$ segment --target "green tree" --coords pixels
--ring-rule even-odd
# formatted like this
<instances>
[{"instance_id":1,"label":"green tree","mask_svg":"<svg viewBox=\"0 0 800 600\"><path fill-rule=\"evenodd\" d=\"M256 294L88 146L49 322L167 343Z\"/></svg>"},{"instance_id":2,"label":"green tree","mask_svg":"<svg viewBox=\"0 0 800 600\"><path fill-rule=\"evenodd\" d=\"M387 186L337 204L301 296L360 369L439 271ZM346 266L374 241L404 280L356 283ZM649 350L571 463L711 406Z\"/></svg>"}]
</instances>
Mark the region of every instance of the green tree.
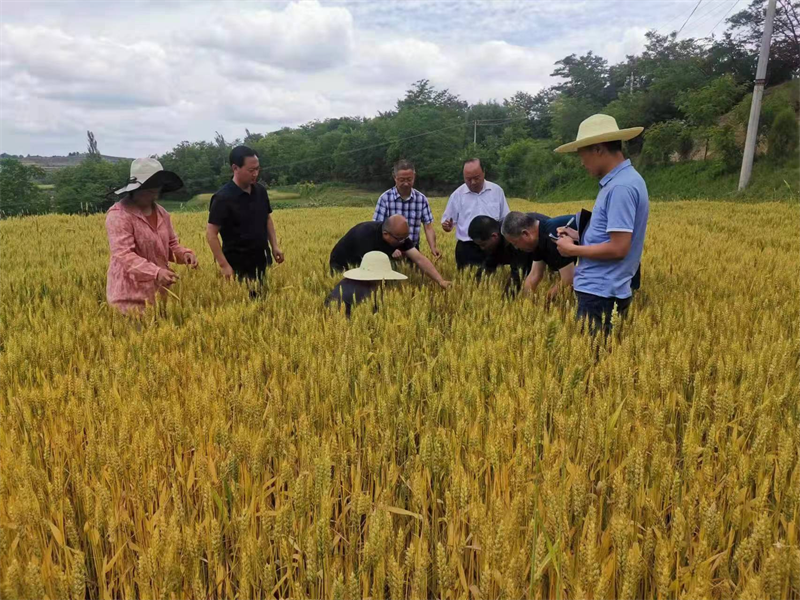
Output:
<instances>
[{"instance_id":1,"label":"green tree","mask_svg":"<svg viewBox=\"0 0 800 600\"><path fill-rule=\"evenodd\" d=\"M614 97L614 90L609 88L609 72L608 65L606 60L590 51L586 55L579 57L572 54L556 62L556 68L550 75L566 80L553 86L554 90L570 97L580 99L593 104L604 105Z\"/></svg>"},{"instance_id":2,"label":"green tree","mask_svg":"<svg viewBox=\"0 0 800 600\"><path fill-rule=\"evenodd\" d=\"M545 88L534 95L521 91L516 92L512 97L504 100L504 105L508 107L513 114L527 117L527 127L530 136L536 138L549 138L552 120L550 106L559 93L551 88Z\"/></svg>"},{"instance_id":3,"label":"green tree","mask_svg":"<svg viewBox=\"0 0 800 600\"><path fill-rule=\"evenodd\" d=\"M469 106L467 102L462 100L456 95L451 93L448 89L440 90L436 90L426 78L415 82L409 90L407 90L404 98L397 101L396 107L397 111L425 106L449 109L459 111L465 111Z\"/></svg>"},{"instance_id":4,"label":"green tree","mask_svg":"<svg viewBox=\"0 0 800 600\"><path fill-rule=\"evenodd\" d=\"M387 163L391 164L401 158L412 160L416 165L418 183L422 187L458 182L460 168L458 153L465 145L464 141L466 124L462 115L454 110L428 106L421 106L416 108L400 110L392 119L386 121L385 135L389 144L386 150Z\"/></svg>"},{"instance_id":5,"label":"green tree","mask_svg":"<svg viewBox=\"0 0 800 600\"><path fill-rule=\"evenodd\" d=\"M779 0L776 5L769 59L767 65L767 79L771 85L776 85L800 74L800 1ZM728 19L731 33L741 46L749 48L755 55L758 51L763 33L766 1L762 0L753 0L746 8L736 13Z\"/></svg>"},{"instance_id":6,"label":"green tree","mask_svg":"<svg viewBox=\"0 0 800 600\"><path fill-rule=\"evenodd\" d=\"M687 155L687 141L688 132L684 123L678 120L672 120L655 124L644 131L644 143L642 153L643 162L647 165L663 165L671 163L672 154Z\"/></svg>"},{"instance_id":7,"label":"green tree","mask_svg":"<svg viewBox=\"0 0 800 600\"><path fill-rule=\"evenodd\" d=\"M97 161L102 160L102 156L98 148L97 141L92 131L87 131L87 155L86 160Z\"/></svg>"},{"instance_id":8,"label":"green tree","mask_svg":"<svg viewBox=\"0 0 800 600\"><path fill-rule=\"evenodd\" d=\"M42 169L34 165L25 165L13 158L1 158L0 163L0 217L3 217L46 212L48 208L47 195L37 186L36 181L44 178L45 174Z\"/></svg>"},{"instance_id":9,"label":"green tree","mask_svg":"<svg viewBox=\"0 0 800 600\"><path fill-rule=\"evenodd\" d=\"M733 75L727 74L713 80L707 85L695 90L690 90L677 94L677 105L686 117L690 125L694 127L699 137L704 140L705 148L704 159L707 152L712 127L719 117L728 112L741 98L745 91L745 85L737 83Z\"/></svg>"},{"instance_id":10,"label":"green tree","mask_svg":"<svg viewBox=\"0 0 800 600\"><path fill-rule=\"evenodd\" d=\"M581 122L593 114L599 112L599 106L586 99L568 96L561 94L551 105L551 135L556 141L566 142L574 140Z\"/></svg>"},{"instance_id":11,"label":"green tree","mask_svg":"<svg viewBox=\"0 0 800 600\"><path fill-rule=\"evenodd\" d=\"M796 159L799 140L798 123L797 116L791 107L787 107L777 115L772 125L768 140L768 144L767 155L773 162L780 163L787 161L791 158Z\"/></svg>"},{"instance_id":12,"label":"green tree","mask_svg":"<svg viewBox=\"0 0 800 600\"><path fill-rule=\"evenodd\" d=\"M60 169L56 174L56 184L54 202L56 211L66 213L89 213L98 212L106 209L115 201L114 190L119 188L127 181L130 170L130 162L122 161L115 163L103 160L85 160L76 166Z\"/></svg>"},{"instance_id":13,"label":"green tree","mask_svg":"<svg viewBox=\"0 0 800 600\"><path fill-rule=\"evenodd\" d=\"M226 148L221 147L219 143L213 144L205 141L197 142L183 141L169 152L159 157L160 161L165 169L176 173L183 179L184 187L179 193L179 197L186 197L190 198L197 194L216 191L224 181L230 178L230 169L228 164Z\"/></svg>"},{"instance_id":14,"label":"green tree","mask_svg":"<svg viewBox=\"0 0 800 600\"><path fill-rule=\"evenodd\" d=\"M499 180L507 193L530 198L535 198L566 183L586 178L586 174L579 162L572 157L553 152L555 145L550 141L526 139L518 141L500 149L497 168Z\"/></svg>"},{"instance_id":15,"label":"green tree","mask_svg":"<svg viewBox=\"0 0 800 600\"><path fill-rule=\"evenodd\" d=\"M732 123L727 123L715 129L712 135L712 147L715 157L716 172L721 175L727 173L735 172L741 165L743 152L736 140L736 130Z\"/></svg>"}]
</instances>

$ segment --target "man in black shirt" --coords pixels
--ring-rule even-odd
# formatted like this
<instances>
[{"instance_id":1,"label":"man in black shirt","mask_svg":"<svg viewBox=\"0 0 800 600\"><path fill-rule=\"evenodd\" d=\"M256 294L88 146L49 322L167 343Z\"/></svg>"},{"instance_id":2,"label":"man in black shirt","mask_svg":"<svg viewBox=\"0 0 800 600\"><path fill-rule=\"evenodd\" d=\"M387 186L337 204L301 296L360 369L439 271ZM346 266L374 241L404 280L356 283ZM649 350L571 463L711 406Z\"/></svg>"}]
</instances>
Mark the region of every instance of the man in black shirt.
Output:
<instances>
[{"instance_id":1,"label":"man in black shirt","mask_svg":"<svg viewBox=\"0 0 800 600\"><path fill-rule=\"evenodd\" d=\"M522 284L522 278L530 271L532 260L532 254L518 250L501 235L501 223L494 218L484 215L473 218L468 229L468 235L484 254L484 259L476 274L476 278L479 282L483 273L493 274L499 266L510 265L510 279L506 288L506 293L518 292Z\"/></svg>"},{"instance_id":2,"label":"man in black shirt","mask_svg":"<svg viewBox=\"0 0 800 600\"><path fill-rule=\"evenodd\" d=\"M360 267L346 271L343 278L334 288L325 301L326 306L333 304L340 307L344 304L346 316L350 318L352 307L371 297L375 298L372 312L377 312L378 308L377 297L373 296L385 281L406 280L406 276L393 270L389 259L383 252L373 251L365 254Z\"/></svg>"},{"instance_id":3,"label":"man in black shirt","mask_svg":"<svg viewBox=\"0 0 800 600\"><path fill-rule=\"evenodd\" d=\"M279 264L283 262L284 256L278 244L273 221L270 215L272 211L266 189L257 183L260 168L258 154L247 146L237 146L231 152L229 158L234 177L211 198L206 237L213 254L223 276L228 279L235 275L238 279L261 280L267 267L272 263L272 255ZM219 242L218 235L222 237L222 247Z\"/></svg>"},{"instance_id":4,"label":"man in black shirt","mask_svg":"<svg viewBox=\"0 0 800 600\"><path fill-rule=\"evenodd\" d=\"M504 218L501 229L502 236L518 250L531 253L532 266L523 286L526 292L534 293L544 276L545 268L560 272L561 279L547 292L548 299L553 300L562 289L571 288L576 258L562 256L559 252L554 238L558 237L558 228L567 226L574 218L571 214L549 219L537 213L524 213L513 210Z\"/></svg>"},{"instance_id":5,"label":"man in black shirt","mask_svg":"<svg viewBox=\"0 0 800 600\"><path fill-rule=\"evenodd\" d=\"M409 227L406 218L401 215L393 215L383 222L369 221L358 224L352 228L337 242L330 255L330 268L332 273L345 270L359 265L366 252L375 251L383 252L389 258L395 250L399 250L424 273L445 289L451 285L438 272L429 259L416 249L409 237Z\"/></svg>"}]
</instances>

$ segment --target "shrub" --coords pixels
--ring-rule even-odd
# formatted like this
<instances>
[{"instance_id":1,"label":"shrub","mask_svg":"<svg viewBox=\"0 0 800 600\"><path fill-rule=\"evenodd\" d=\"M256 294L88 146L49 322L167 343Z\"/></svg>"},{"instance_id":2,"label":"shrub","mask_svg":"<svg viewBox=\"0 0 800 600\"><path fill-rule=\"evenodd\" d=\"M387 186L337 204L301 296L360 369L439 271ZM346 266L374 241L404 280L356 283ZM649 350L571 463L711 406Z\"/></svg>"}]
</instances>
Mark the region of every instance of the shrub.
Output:
<instances>
[{"instance_id":1,"label":"shrub","mask_svg":"<svg viewBox=\"0 0 800 600\"><path fill-rule=\"evenodd\" d=\"M769 133L768 142L768 157L773 161L777 163L783 162L792 157L796 158L800 133L798 130L798 121L794 111L791 107L787 107L776 116Z\"/></svg>"}]
</instances>

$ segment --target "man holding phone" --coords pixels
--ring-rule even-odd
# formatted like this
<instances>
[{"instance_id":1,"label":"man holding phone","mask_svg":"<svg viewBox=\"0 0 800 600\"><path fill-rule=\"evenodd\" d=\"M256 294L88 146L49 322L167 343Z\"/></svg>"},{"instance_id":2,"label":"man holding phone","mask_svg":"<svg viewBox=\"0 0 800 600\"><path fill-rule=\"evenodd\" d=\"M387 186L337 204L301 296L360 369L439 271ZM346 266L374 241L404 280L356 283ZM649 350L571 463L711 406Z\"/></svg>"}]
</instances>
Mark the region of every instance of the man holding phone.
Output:
<instances>
[{"instance_id":1,"label":"man holding phone","mask_svg":"<svg viewBox=\"0 0 800 600\"><path fill-rule=\"evenodd\" d=\"M578 152L582 164L590 174L600 180L600 188L588 225L580 227L582 234L572 227L559 227L558 251L562 256L578 258L573 284L578 301L578 319L588 319L591 332L602 328L607 335L611 329L611 318L615 308L621 314L626 312L632 300L631 283L640 266L649 212L649 196L644 180L622 153L622 141L632 139L643 131L642 126L620 130L612 116L597 114L581 122L576 141L556 148L556 152Z\"/></svg>"},{"instance_id":2,"label":"man holding phone","mask_svg":"<svg viewBox=\"0 0 800 600\"><path fill-rule=\"evenodd\" d=\"M518 250L531 254L532 266L522 286L526 293L533 294L544 277L546 267L560 274L560 280L547 292L547 299L552 300L563 290L572 287L576 258L566 257L560 254L556 242L558 238L558 229L570 225L575 218L569 215L548 218L541 214L512 211L503 220L501 230L503 237Z\"/></svg>"}]
</instances>

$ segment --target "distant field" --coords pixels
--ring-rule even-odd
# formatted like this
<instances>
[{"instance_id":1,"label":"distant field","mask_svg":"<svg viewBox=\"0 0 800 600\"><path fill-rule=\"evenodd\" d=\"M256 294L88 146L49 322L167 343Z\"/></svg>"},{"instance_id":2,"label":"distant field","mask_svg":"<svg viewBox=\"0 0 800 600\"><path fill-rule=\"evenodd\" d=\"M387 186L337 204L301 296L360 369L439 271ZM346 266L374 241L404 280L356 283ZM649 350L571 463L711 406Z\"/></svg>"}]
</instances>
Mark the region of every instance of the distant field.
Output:
<instances>
[{"instance_id":1,"label":"distant field","mask_svg":"<svg viewBox=\"0 0 800 600\"><path fill-rule=\"evenodd\" d=\"M37 187L41 190L45 190L49 191L55 189L55 185L53 184L37 184Z\"/></svg>"},{"instance_id":2,"label":"distant field","mask_svg":"<svg viewBox=\"0 0 800 600\"><path fill-rule=\"evenodd\" d=\"M364 207L374 205L381 192L373 191L355 187L337 186L330 186L323 184L312 194L304 197L292 188L273 188L269 190L270 203L274 209L284 209L330 207ZM187 201L179 201L167 199L160 202L169 212L195 212L207 210L213 193L204 193L195 196Z\"/></svg>"}]
</instances>

